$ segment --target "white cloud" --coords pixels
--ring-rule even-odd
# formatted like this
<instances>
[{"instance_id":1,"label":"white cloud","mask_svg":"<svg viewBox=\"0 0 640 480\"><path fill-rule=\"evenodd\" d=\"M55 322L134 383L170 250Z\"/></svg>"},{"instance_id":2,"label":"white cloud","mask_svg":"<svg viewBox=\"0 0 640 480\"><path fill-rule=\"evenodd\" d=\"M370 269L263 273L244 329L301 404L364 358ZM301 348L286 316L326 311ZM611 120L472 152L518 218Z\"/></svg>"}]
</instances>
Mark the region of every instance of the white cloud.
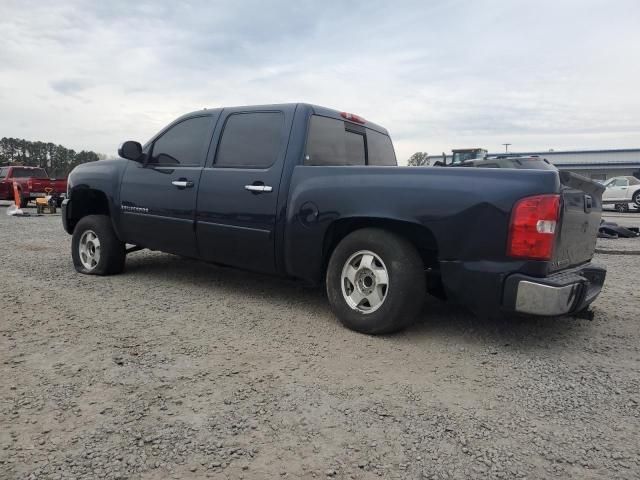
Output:
<instances>
[{"instance_id":1,"label":"white cloud","mask_svg":"<svg viewBox=\"0 0 640 480\"><path fill-rule=\"evenodd\" d=\"M636 1L545 1L353 2L349 8L342 2L109 2L36 0L3 2L0 6L0 87L0 136L14 136L60 143L73 148L112 153L123 139L145 139L178 115L198 108L242 104L304 101L355 112L389 128L401 160L418 150L436 154L456 147L483 146L495 151L506 141L516 150L621 147L639 147L640 101L636 86L640 77L640 4Z\"/></svg>"}]
</instances>

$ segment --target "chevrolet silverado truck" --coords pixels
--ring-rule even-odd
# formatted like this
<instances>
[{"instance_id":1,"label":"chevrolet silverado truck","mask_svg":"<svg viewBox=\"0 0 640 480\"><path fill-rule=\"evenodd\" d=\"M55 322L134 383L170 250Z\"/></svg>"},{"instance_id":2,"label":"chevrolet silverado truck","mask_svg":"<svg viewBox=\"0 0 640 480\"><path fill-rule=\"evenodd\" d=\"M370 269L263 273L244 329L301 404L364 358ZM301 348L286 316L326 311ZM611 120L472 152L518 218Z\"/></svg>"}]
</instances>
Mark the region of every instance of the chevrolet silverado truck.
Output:
<instances>
[{"instance_id":1,"label":"chevrolet silverado truck","mask_svg":"<svg viewBox=\"0 0 640 480\"><path fill-rule=\"evenodd\" d=\"M592 263L601 212L602 186L578 175L554 170L398 167L388 130L353 114L306 104L287 104L200 110L178 118L143 145L132 140L119 147L121 159L97 161L77 166L69 176L69 197L63 201L62 225L72 237L71 255L75 269L82 274L105 275L123 272L127 253L146 248L248 270L289 277L325 288L332 311L346 327L369 334L391 333L408 325L422 309L428 291L459 303L481 315L515 315L560 316L581 313L600 293L607 271Z\"/></svg>"},{"instance_id":2,"label":"chevrolet silverado truck","mask_svg":"<svg viewBox=\"0 0 640 480\"><path fill-rule=\"evenodd\" d=\"M24 209L31 200L51 194L59 196L66 194L67 184L66 179L53 179L49 177L45 169L39 167L17 166L7 166L5 167L0 167L0 200L14 200L14 193L13 186L14 182L18 184L18 189L20 196L20 207Z\"/></svg>"}]
</instances>

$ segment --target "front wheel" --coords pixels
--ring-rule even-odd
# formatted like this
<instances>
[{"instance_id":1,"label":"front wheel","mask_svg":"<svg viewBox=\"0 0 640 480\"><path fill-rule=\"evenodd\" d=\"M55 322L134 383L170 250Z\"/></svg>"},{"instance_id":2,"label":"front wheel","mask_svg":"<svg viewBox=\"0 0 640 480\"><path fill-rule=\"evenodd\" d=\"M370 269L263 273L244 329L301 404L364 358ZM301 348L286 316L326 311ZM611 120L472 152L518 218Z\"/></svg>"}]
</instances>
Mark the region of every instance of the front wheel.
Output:
<instances>
[{"instance_id":1,"label":"front wheel","mask_svg":"<svg viewBox=\"0 0 640 480\"><path fill-rule=\"evenodd\" d=\"M74 266L77 271L84 274L99 275L106 275L119 273L124 270L126 253L125 244L118 239L113 229L110 218L104 215L89 215L81 219L75 227L72 238L72 257Z\"/></svg>"},{"instance_id":2,"label":"front wheel","mask_svg":"<svg viewBox=\"0 0 640 480\"><path fill-rule=\"evenodd\" d=\"M359 332L369 334L380 334L389 333L403 329L413 321L423 305L426 289L425 278L422 259L412 244L403 238L386 230L371 228L366 228L353 232L345 237L337 246L333 252L328 265L326 277L326 291L333 312L346 327Z\"/></svg>"},{"instance_id":3,"label":"front wheel","mask_svg":"<svg viewBox=\"0 0 640 480\"><path fill-rule=\"evenodd\" d=\"M639 208L640 208L640 190L637 190L633 196L632 200L635 205Z\"/></svg>"}]
</instances>

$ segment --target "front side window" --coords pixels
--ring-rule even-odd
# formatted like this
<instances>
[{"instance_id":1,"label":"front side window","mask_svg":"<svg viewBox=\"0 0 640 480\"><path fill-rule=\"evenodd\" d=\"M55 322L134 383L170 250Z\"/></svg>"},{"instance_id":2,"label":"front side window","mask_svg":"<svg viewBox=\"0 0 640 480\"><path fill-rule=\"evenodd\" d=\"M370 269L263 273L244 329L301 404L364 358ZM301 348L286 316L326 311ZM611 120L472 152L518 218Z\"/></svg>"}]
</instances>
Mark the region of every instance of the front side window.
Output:
<instances>
[{"instance_id":1,"label":"front side window","mask_svg":"<svg viewBox=\"0 0 640 480\"><path fill-rule=\"evenodd\" d=\"M183 121L175 125L168 130L159 138L153 143L152 156L147 163L155 165L180 166L203 166L209 144L211 131L212 117L205 116L192 118Z\"/></svg>"},{"instance_id":2,"label":"front side window","mask_svg":"<svg viewBox=\"0 0 640 480\"><path fill-rule=\"evenodd\" d=\"M239 113L230 115L225 124L219 145L214 166L219 167L254 168L268 168L275 163L281 149L282 135L284 124L284 115L280 112L252 112L250 113Z\"/></svg>"},{"instance_id":3,"label":"front side window","mask_svg":"<svg viewBox=\"0 0 640 480\"><path fill-rule=\"evenodd\" d=\"M620 187L627 187L628 185L628 180L624 178L616 178L607 186Z\"/></svg>"}]
</instances>

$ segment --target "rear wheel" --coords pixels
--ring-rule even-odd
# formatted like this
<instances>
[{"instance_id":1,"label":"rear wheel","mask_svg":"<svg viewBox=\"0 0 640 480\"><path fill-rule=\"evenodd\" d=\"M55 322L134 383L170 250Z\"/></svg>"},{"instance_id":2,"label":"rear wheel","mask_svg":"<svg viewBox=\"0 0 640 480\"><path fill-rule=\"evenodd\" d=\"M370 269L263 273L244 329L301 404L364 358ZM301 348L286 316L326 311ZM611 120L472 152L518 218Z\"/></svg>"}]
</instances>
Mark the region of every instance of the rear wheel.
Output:
<instances>
[{"instance_id":1,"label":"rear wheel","mask_svg":"<svg viewBox=\"0 0 640 480\"><path fill-rule=\"evenodd\" d=\"M21 197L20 202L20 208L26 208L28 204L30 199L27 197Z\"/></svg>"},{"instance_id":2,"label":"rear wheel","mask_svg":"<svg viewBox=\"0 0 640 480\"><path fill-rule=\"evenodd\" d=\"M632 199L633 203L639 208L640 208L640 190L639 190L635 192Z\"/></svg>"},{"instance_id":3,"label":"rear wheel","mask_svg":"<svg viewBox=\"0 0 640 480\"><path fill-rule=\"evenodd\" d=\"M72 256L75 269L81 273L95 275L106 275L119 273L124 270L126 253L125 244L118 239L114 231L109 217L102 215L91 215L82 218L75 227L72 239Z\"/></svg>"},{"instance_id":4,"label":"rear wheel","mask_svg":"<svg viewBox=\"0 0 640 480\"><path fill-rule=\"evenodd\" d=\"M423 304L426 288L422 260L414 247L405 239L385 230L370 228L354 231L345 237L334 250L328 265L326 277L326 288L329 301L333 311L343 324L352 330L369 334L381 334L394 332L408 326L419 312Z\"/></svg>"}]
</instances>

